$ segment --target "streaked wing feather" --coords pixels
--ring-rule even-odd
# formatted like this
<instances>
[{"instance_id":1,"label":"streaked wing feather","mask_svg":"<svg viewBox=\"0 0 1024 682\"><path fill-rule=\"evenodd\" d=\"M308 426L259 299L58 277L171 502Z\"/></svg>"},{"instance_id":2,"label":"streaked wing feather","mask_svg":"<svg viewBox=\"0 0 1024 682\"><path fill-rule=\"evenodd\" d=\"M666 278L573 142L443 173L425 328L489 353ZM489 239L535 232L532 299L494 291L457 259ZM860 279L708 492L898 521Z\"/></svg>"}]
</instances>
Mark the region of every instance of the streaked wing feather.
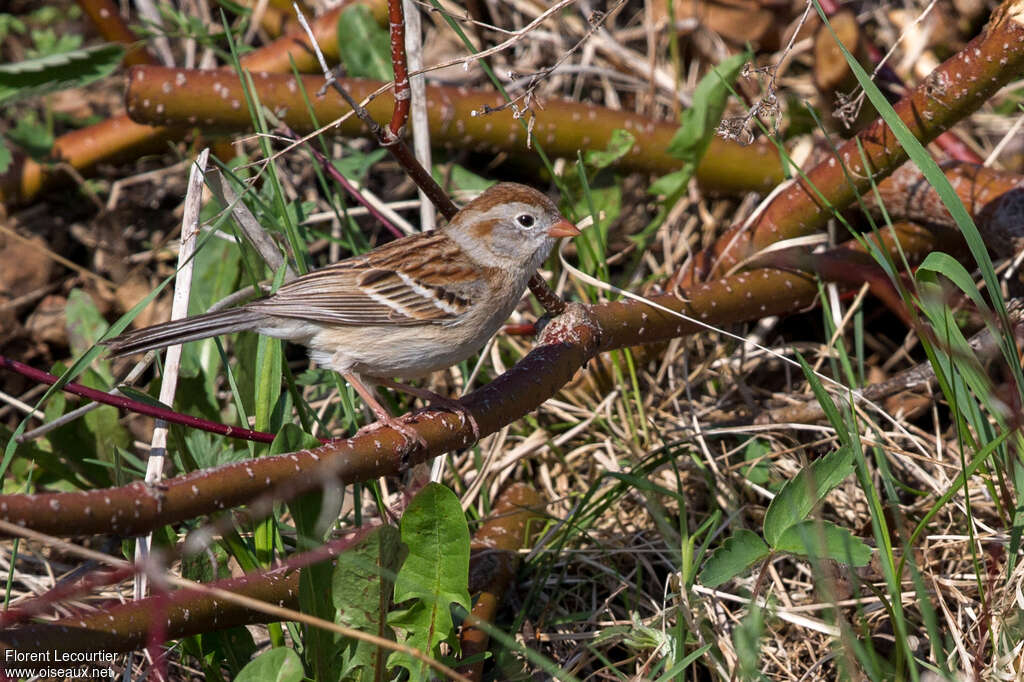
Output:
<instances>
[{"instance_id":1,"label":"streaked wing feather","mask_svg":"<svg viewBox=\"0 0 1024 682\"><path fill-rule=\"evenodd\" d=\"M274 295L250 305L266 314L292 318L316 320L339 325L379 325L412 326L427 324L451 324L457 322L468 309L470 301L460 294L480 280L482 273L467 265L456 244L438 232L431 232L399 239L369 254L352 258L312 272L285 284Z\"/></svg>"}]
</instances>

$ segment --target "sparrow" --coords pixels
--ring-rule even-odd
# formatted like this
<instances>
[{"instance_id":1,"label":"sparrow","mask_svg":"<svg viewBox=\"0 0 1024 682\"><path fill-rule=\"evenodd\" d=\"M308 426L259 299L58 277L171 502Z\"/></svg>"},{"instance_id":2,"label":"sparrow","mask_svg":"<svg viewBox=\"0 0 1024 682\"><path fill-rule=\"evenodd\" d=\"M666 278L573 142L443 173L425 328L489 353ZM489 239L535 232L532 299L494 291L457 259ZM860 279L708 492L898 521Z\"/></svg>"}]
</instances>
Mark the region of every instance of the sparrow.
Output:
<instances>
[{"instance_id":1,"label":"sparrow","mask_svg":"<svg viewBox=\"0 0 1024 682\"><path fill-rule=\"evenodd\" d=\"M104 342L116 357L247 330L307 346L313 362L342 374L376 416L378 425L385 424L422 443L422 439L388 412L375 397L370 385L383 385L399 389L468 416L478 438L476 421L454 401L422 389L395 383L392 379L417 379L460 362L479 350L507 319L523 295L530 277L547 257L557 238L579 236L577 227L561 216L554 202L538 190L517 183L499 183L469 202L442 228L397 239L371 251L313 271L283 284L271 295L235 308L203 314L135 330Z\"/></svg>"}]
</instances>

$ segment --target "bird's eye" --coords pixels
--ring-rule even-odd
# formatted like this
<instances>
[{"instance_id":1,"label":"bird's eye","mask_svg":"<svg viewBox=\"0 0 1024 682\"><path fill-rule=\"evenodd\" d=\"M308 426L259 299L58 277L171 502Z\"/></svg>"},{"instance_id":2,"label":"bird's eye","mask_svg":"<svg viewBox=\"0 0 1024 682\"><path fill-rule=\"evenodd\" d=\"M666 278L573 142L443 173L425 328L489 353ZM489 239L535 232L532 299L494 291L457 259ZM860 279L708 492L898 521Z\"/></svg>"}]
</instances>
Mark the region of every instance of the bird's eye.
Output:
<instances>
[{"instance_id":1,"label":"bird's eye","mask_svg":"<svg viewBox=\"0 0 1024 682\"><path fill-rule=\"evenodd\" d=\"M524 228L528 228L532 227L535 223L535 217L529 214L521 214L516 217L516 220L520 226Z\"/></svg>"}]
</instances>

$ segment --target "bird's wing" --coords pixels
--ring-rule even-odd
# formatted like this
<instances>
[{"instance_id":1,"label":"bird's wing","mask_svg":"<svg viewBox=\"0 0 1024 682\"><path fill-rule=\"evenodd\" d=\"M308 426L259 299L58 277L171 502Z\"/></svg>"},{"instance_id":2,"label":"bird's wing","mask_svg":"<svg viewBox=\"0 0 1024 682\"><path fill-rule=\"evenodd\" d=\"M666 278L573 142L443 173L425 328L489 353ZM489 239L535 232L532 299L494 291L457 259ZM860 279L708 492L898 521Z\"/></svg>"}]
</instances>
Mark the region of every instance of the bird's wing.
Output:
<instances>
[{"instance_id":1,"label":"bird's wing","mask_svg":"<svg viewBox=\"0 0 1024 682\"><path fill-rule=\"evenodd\" d=\"M466 258L457 244L439 232L428 232L399 239L362 256L357 256L309 273L281 286L275 294L247 306L265 314L342 325L381 325L412 326L426 324L453 324L460 320L471 304L470 293L484 290L484 272Z\"/></svg>"}]
</instances>

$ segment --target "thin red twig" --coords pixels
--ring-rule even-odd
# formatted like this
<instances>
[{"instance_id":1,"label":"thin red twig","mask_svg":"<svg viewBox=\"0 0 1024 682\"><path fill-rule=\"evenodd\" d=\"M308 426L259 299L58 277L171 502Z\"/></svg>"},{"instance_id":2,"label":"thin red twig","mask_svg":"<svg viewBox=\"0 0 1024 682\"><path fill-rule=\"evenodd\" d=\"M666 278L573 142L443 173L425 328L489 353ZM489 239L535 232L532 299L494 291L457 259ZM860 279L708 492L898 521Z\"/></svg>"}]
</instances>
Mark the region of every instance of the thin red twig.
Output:
<instances>
[{"instance_id":1,"label":"thin red twig","mask_svg":"<svg viewBox=\"0 0 1024 682\"><path fill-rule=\"evenodd\" d=\"M89 388L73 382L63 385L62 390L97 402L114 406L118 408L161 419L171 423L179 424L226 436L266 443L274 441L274 434L221 424L147 404L124 397ZM40 383L52 385L58 382L59 378L46 372L31 367L25 364L0 355L0 369L8 369Z\"/></svg>"}]
</instances>

